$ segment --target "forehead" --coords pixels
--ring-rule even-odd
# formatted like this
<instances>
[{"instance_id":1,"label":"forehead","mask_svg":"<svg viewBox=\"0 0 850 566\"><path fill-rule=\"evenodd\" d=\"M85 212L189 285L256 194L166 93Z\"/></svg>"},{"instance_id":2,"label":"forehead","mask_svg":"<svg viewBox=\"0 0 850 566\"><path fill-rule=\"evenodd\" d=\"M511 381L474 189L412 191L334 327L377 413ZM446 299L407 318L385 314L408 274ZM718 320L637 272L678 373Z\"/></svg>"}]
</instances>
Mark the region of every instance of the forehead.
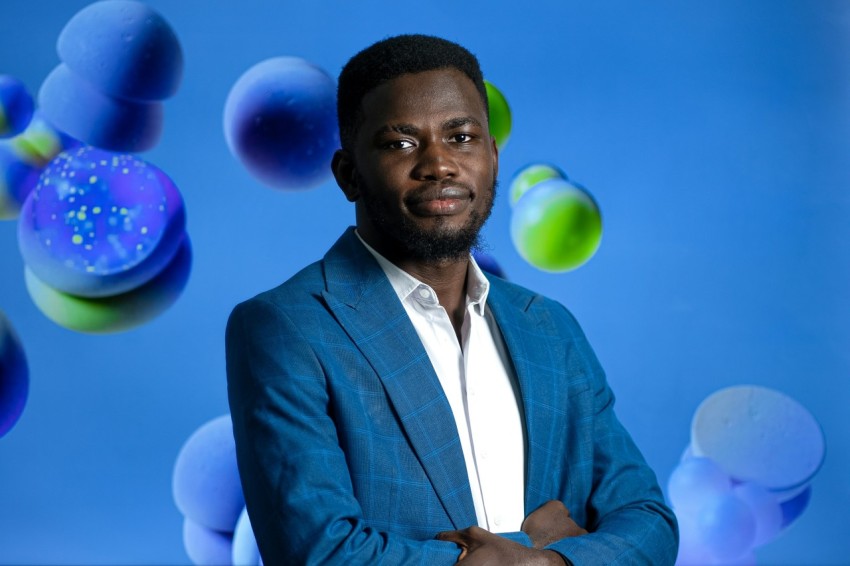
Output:
<instances>
[{"instance_id":1,"label":"forehead","mask_svg":"<svg viewBox=\"0 0 850 566\"><path fill-rule=\"evenodd\" d=\"M487 113L481 95L472 80L459 70L451 68L446 68L402 75L378 86L363 97L361 130L369 131L394 122L416 123L451 117L469 116L486 125Z\"/></svg>"}]
</instances>

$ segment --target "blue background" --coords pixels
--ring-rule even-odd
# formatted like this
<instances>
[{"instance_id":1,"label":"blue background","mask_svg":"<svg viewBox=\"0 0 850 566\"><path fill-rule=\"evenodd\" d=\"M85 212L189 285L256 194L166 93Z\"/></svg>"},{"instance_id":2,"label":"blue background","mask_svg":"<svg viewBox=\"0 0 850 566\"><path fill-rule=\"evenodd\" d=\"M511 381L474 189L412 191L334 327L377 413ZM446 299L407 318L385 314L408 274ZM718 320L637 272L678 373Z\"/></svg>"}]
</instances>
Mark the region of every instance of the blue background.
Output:
<instances>
[{"instance_id":1,"label":"blue background","mask_svg":"<svg viewBox=\"0 0 850 566\"><path fill-rule=\"evenodd\" d=\"M173 26L183 46L186 64L182 87L166 104L166 126L159 146L141 155L171 175L185 198L195 257L192 277L182 297L169 311L145 326L119 335L88 336L60 328L41 315L27 296L13 222L0 222L0 306L20 335L31 366L30 398L19 424L0 441L0 563L172 564L188 562L181 543L182 518L171 498L171 470L181 445L198 426L227 411L223 347L223 328L233 304L277 284L320 256L353 219L353 211L331 180L309 192L286 193L263 187L228 153L222 130L223 105L230 87L251 65L271 56L298 55L335 74L355 51L387 35L405 32L435 33L460 42L479 55L487 77L503 91L513 108L514 130L501 158L501 193L485 233L493 254L514 281L561 300L574 311L594 345L618 397L618 412L664 484L688 442L690 418L701 400L721 387L747 383L777 388L802 402L822 423L829 449L808 510L790 530L757 553L761 564L840 564L850 557L846 512L850 505L850 300L850 3L842 1L728 0L707 2L447 1L414 2L149 0ZM605 230L601 247L591 262L573 272L556 275L539 272L523 262L510 244L507 188L513 172L531 161L551 161L588 188L601 205ZM33 93L58 61L54 44L65 22L87 1L4 0L0 6L0 72L20 77Z\"/></svg>"}]
</instances>

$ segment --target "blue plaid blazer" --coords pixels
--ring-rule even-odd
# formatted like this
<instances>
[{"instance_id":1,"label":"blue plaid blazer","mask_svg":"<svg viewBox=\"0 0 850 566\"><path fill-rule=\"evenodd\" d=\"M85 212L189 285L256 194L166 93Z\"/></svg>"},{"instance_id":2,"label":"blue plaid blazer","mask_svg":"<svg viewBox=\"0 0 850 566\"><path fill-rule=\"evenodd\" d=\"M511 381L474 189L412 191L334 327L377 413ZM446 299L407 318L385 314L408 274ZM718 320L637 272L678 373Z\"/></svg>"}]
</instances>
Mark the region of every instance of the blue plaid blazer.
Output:
<instances>
[{"instance_id":1,"label":"blue plaid blazer","mask_svg":"<svg viewBox=\"0 0 850 566\"><path fill-rule=\"evenodd\" d=\"M265 564L454 564L460 551L453 543L434 540L436 533L477 524L463 456L451 410L421 342L382 270L349 228L320 262L310 265L282 285L236 306L228 322L226 336L228 390L240 473L249 514ZM526 515L550 499L559 499L591 534L559 541L550 546L577 564L674 564L678 534L674 516L665 505L655 477L613 412L614 398L597 361L576 321L562 305L497 278L491 278L489 304L506 342L519 383L527 431ZM530 540L523 532L503 535L529 546Z\"/></svg>"}]
</instances>

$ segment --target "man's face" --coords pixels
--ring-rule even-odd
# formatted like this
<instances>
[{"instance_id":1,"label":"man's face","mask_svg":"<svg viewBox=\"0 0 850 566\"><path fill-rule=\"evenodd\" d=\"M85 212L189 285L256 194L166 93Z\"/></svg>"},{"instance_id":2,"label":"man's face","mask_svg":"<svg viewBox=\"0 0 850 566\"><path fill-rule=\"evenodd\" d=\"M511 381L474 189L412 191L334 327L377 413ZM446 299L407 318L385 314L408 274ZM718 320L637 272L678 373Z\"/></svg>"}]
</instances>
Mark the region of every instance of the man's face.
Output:
<instances>
[{"instance_id":1,"label":"man's face","mask_svg":"<svg viewBox=\"0 0 850 566\"><path fill-rule=\"evenodd\" d=\"M488 129L487 112L481 97L471 80L457 69L441 69L401 76L376 88L365 96L362 103L363 116L353 150L352 192L346 191L357 204L358 229L365 240L385 255L428 261L450 260L464 258L477 240L478 233L489 215L493 204L497 169L497 151Z\"/></svg>"}]
</instances>

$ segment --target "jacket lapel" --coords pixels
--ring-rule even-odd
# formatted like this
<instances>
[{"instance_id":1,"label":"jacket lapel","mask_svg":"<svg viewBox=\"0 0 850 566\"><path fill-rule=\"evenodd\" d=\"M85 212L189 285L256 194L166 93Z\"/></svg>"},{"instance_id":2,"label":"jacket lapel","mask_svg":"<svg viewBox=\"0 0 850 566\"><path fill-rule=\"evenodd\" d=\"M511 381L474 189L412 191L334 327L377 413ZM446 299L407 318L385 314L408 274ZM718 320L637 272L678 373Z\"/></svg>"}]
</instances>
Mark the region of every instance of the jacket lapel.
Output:
<instances>
[{"instance_id":1,"label":"jacket lapel","mask_svg":"<svg viewBox=\"0 0 850 566\"><path fill-rule=\"evenodd\" d=\"M463 455L453 415L449 404L422 344L404 309L379 265L357 239L350 227L324 257L324 272L327 288L322 295L339 323L368 361L381 380L409 441L455 528L460 529L477 523Z\"/></svg>"},{"instance_id":2,"label":"jacket lapel","mask_svg":"<svg viewBox=\"0 0 850 566\"><path fill-rule=\"evenodd\" d=\"M549 445L551 422L537 422L540 403L547 405L554 403L559 392L551 390L557 386L551 374L546 376L548 369L560 367L564 356L564 337L559 337L547 311L539 305L540 297L526 290L490 277L491 287L487 303L493 313L506 345L516 374L522 400L526 439L526 470L525 503L527 515L552 496L546 486L552 469L550 460L552 455L545 447Z\"/></svg>"}]
</instances>

